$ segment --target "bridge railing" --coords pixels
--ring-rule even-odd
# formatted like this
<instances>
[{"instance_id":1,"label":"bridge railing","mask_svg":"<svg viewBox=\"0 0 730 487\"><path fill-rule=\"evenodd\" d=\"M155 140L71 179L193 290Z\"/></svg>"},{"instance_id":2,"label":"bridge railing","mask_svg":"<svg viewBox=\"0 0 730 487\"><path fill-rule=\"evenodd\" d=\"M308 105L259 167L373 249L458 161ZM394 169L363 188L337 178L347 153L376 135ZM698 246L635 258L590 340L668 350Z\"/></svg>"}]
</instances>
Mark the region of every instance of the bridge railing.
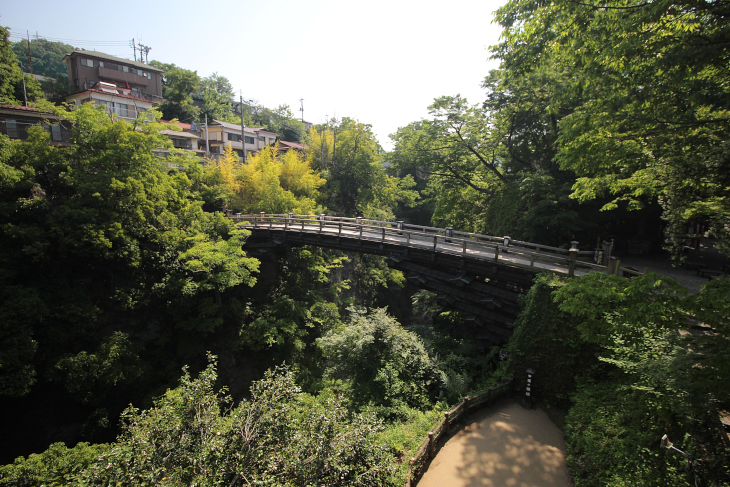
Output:
<instances>
[{"instance_id":1,"label":"bridge railing","mask_svg":"<svg viewBox=\"0 0 730 487\"><path fill-rule=\"evenodd\" d=\"M592 270L606 273L629 274L641 274L637 271L620 267L618 261L614 265L605 266L591 262L594 251L578 251L578 242L572 242L571 249L566 249L516 240L507 237L498 237L454 230L450 228L441 228L407 224L403 222L388 222L369 219L319 215L274 214L259 213L228 215L232 220L252 228L264 228L343 236L360 240L396 243L411 248L427 249L449 254L459 254L484 260L489 259L538 270L550 270L574 276L576 270L587 272Z\"/></svg>"}]
</instances>

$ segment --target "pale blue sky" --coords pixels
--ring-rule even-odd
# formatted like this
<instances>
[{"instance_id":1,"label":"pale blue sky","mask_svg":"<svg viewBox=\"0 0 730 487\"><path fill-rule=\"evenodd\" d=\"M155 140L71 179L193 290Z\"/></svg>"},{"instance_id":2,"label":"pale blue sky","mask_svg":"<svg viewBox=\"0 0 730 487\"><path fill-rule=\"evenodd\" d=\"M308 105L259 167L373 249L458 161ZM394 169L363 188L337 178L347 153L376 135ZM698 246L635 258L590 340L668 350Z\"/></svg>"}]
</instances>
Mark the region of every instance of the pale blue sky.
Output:
<instances>
[{"instance_id":1,"label":"pale blue sky","mask_svg":"<svg viewBox=\"0 0 730 487\"><path fill-rule=\"evenodd\" d=\"M6 1L0 9L0 24L11 28L11 34L37 33L42 37L63 39L74 45L132 59L132 48L125 46L133 37L151 47L150 58L176 64L204 76L216 71L230 80L236 91L269 107L287 103L298 116L299 98L304 98L304 119L316 123L324 121L326 116L348 116L372 125L380 143L387 148L391 147L388 135L407 123L427 116L427 107L435 97L460 93L475 104L484 98L480 83L489 70L498 67L489 57L487 47L498 42L501 29L492 23L493 13L505 0L471 1L450 1L372 0L365 2L323 0L211 1L87 2L73 6L61 2L34 0Z\"/></svg>"}]
</instances>

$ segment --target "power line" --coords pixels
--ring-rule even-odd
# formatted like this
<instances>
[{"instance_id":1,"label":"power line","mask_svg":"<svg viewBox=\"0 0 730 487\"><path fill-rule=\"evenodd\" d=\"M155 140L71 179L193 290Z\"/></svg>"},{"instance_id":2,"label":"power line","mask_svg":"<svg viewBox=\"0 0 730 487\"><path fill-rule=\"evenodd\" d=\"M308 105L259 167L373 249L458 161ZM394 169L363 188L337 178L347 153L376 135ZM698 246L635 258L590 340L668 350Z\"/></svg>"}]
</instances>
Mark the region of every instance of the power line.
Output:
<instances>
[{"instance_id":1,"label":"power line","mask_svg":"<svg viewBox=\"0 0 730 487\"><path fill-rule=\"evenodd\" d=\"M56 42L73 43L79 45L98 45L126 47L129 41L127 40L122 41L108 40L92 40L76 39L46 36L36 33L34 36L35 39L44 39ZM30 29L22 29L9 27L9 37L21 39L25 39L25 35L21 33L24 30L29 31Z\"/></svg>"}]
</instances>

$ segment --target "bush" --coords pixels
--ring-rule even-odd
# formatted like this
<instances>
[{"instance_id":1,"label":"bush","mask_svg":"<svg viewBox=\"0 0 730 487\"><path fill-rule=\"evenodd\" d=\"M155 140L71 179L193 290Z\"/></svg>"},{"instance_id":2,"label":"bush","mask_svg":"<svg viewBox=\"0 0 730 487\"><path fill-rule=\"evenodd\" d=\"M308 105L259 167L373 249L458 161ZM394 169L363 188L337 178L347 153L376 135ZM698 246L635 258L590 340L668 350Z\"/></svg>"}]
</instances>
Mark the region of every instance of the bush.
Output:
<instances>
[{"instance_id":1,"label":"bush","mask_svg":"<svg viewBox=\"0 0 730 487\"><path fill-rule=\"evenodd\" d=\"M0 486L7 487L32 487L42 485L48 486L57 485L65 485L80 472L92 464L103 454L109 451L109 445L105 444L91 445L87 443L80 443L70 449L63 443L55 443L42 453L29 455L27 459L22 457L17 458L13 464L0 467Z\"/></svg>"},{"instance_id":2,"label":"bush","mask_svg":"<svg viewBox=\"0 0 730 487\"><path fill-rule=\"evenodd\" d=\"M376 434L384 428L371 412L350 416L344 399L330 394L314 397L301 393L290 370L281 368L269 372L251 387L251 398L230 409L230 398L213 390L217 374L213 363L195 380L185 373L178 388L169 391L155 403L154 408L142 412L131 407L123 414L123 433L96 465L84 471L78 480L97 485L197 485L204 486L275 485L310 485L355 486L392 485L395 463L390 451L376 443Z\"/></svg>"},{"instance_id":3,"label":"bush","mask_svg":"<svg viewBox=\"0 0 730 487\"><path fill-rule=\"evenodd\" d=\"M598 348L582 341L576 327L579 320L559 310L553 301L553 292L563 286L565 281L561 278L551 274L544 274L537 277L534 284L524 298L522 311L515 323L515 329L507 347L507 370L510 375L518 379L516 385L520 393L524 395L526 371L529 367L536 372L531 393L533 397L548 405L566 408L570 405L570 394L576 389L576 378L583 374L588 374L597 361L595 354Z\"/></svg>"},{"instance_id":4,"label":"bush","mask_svg":"<svg viewBox=\"0 0 730 487\"><path fill-rule=\"evenodd\" d=\"M349 322L329 332L317 341L326 359L328 367L327 376L352 380L353 403L360 406L368 404L379 407L385 416L397 416L409 408L430 409L432 399L437 398L440 387L440 375L436 365L426 350L423 343L416 334L405 329L383 309L374 309L368 315L364 310L352 308Z\"/></svg>"}]
</instances>

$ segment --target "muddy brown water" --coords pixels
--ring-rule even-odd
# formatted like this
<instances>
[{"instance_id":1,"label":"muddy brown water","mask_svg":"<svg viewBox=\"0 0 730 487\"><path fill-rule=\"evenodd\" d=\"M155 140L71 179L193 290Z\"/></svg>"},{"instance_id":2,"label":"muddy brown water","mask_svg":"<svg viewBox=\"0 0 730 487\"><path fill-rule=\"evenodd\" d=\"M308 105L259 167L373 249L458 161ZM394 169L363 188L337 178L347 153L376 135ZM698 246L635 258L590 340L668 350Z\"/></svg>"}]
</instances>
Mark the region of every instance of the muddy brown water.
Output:
<instances>
[{"instance_id":1,"label":"muddy brown water","mask_svg":"<svg viewBox=\"0 0 730 487\"><path fill-rule=\"evenodd\" d=\"M478 486L551 487L572 487L565 460L565 445L562 433L543 410L535 409L525 409L514 400L505 400L473 416L471 421L462 429L447 441L438 453L417 485L419 487L474 487Z\"/></svg>"}]
</instances>

